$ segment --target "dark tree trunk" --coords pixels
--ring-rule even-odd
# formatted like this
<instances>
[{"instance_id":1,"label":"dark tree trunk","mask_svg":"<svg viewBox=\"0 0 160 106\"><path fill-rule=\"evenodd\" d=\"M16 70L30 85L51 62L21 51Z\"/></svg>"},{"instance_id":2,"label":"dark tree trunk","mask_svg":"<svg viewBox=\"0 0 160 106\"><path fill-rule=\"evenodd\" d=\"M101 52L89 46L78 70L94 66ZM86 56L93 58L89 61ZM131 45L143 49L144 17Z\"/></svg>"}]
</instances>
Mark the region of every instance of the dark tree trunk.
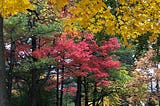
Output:
<instances>
[{"instance_id":1,"label":"dark tree trunk","mask_svg":"<svg viewBox=\"0 0 160 106\"><path fill-rule=\"evenodd\" d=\"M3 34L3 19L0 15L0 106L8 106L9 105L7 92L6 82L5 82L7 78L6 74L5 61L4 45Z\"/></svg>"},{"instance_id":2,"label":"dark tree trunk","mask_svg":"<svg viewBox=\"0 0 160 106\"><path fill-rule=\"evenodd\" d=\"M36 74L36 70L34 69L31 70L32 72L31 71L32 75L32 80L31 84L32 84L29 90L29 105L27 106L36 106L36 95L37 91L36 82L36 76L37 78Z\"/></svg>"},{"instance_id":3,"label":"dark tree trunk","mask_svg":"<svg viewBox=\"0 0 160 106\"><path fill-rule=\"evenodd\" d=\"M77 88L76 97L75 106L81 106L81 85L82 83L80 75L77 79Z\"/></svg>"},{"instance_id":4,"label":"dark tree trunk","mask_svg":"<svg viewBox=\"0 0 160 106\"><path fill-rule=\"evenodd\" d=\"M57 78L56 91L56 102L55 100L56 104L55 102L56 106L59 106L59 69L56 69L57 73Z\"/></svg>"},{"instance_id":5,"label":"dark tree trunk","mask_svg":"<svg viewBox=\"0 0 160 106\"><path fill-rule=\"evenodd\" d=\"M85 106L88 106L88 84L86 78L84 76L84 86L85 98Z\"/></svg>"},{"instance_id":6,"label":"dark tree trunk","mask_svg":"<svg viewBox=\"0 0 160 106\"><path fill-rule=\"evenodd\" d=\"M37 86L36 79L37 81L37 73L36 75L37 71L34 67L31 71L31 77L32 75L31 82L31 86L29 90L29 104L27 105L32 106L36 106L36 100ZM36 44L36 38L34 35L32 38L32 51L34 51L35 50L37 45ZM37 59L33 58L34 61L37 61L35 60Z\"/></svg>"},{"instance_id":7,"label":"dark tree trunk","mask_svg":"<svg viewBox=\"0 0 160 106\"><path fill-rule=\"evenodd\" d=\"M96 82L94 85L93 98L93 106L96 106L96 95L97 91Z\"/></svg>"},{"instance_id":8,"label":"dark tree trunk","mask_svg":"<svg viewBox=\"0 0 160 106\"><path fill-rule=\"evenodd\" d=\"M35 51L36 47L37 47L36 38L35 36L32 36L32 51Z\"/></svg>"},{"instance_id":9,"label":"dark tree trunk","mask_svg":"<svg viewBox=\"0 0 160 106\"><path fill-rule=\"evenodd\" d=\"M64 81L64 65L62 68L62 72L61 77L62 75L61 82L61 87L60 100L60 106L63 106L63 89L64 85L63 87Z\"/></svg>"},{"instance_id":10,"label":"dark tree trunk","mask_svg":"<svg viewBox=\"0 0 160 106\"><path fill-rule=\"evenodd\" d=\"M8 76L8 98L10 106L11 104L11 98L12 84L12 74L14 66L15 56L15 40L14 42L13 37L11 37L11 44L10 57L9 69Z\"/></svg>"},{"instance_id":11,"label":"dark tree trunk","mask_svg":"<svg viewBox=\"0 0 160 106\"><path fill-rule=\"evenodd\" d=\"M102 105L103 106L104 106L104 95L101 99Z\"/></svg>"},{"instance_id":12,"label":"dark tree trunk","mask_svg":"<svg viewBox=\"0 0 160 106\"><path fill-rule=\"evenodd\" d=\"M151 79L151 83L150 81L151 85L151 92L153 92L153 88L152 77Z\"/></svg>"}]
</instances>

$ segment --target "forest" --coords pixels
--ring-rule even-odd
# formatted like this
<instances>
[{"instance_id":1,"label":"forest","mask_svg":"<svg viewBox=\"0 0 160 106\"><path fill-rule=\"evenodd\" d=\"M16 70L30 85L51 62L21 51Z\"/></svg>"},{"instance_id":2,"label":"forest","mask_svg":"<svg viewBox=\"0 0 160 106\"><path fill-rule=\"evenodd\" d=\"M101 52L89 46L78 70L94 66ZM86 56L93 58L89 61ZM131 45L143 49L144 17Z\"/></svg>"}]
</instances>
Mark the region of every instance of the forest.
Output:
<instances>
[{"instance_id":1,"label":"forest","mask_svg":"<svg viewBox=\"0 0 160 106\"><path fill-rule=\"evenodd\" d=\"M0 3L0 106L160 106L160 0L1 0Z\"/></svg>"}]
</instances>

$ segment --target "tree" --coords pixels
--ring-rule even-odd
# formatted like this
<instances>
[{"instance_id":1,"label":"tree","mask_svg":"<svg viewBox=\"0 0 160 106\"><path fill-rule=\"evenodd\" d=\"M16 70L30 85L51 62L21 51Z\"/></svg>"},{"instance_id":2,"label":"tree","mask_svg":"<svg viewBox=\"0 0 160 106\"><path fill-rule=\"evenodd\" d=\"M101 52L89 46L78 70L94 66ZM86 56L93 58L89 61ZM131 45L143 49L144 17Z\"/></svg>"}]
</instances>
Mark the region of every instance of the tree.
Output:
<instances>
[{"instance_id":1,"label":"tree","mask_svg":"<svg viewBox=\"0 0 160 106\"><path fill-rule=\"evenodd\" d=\"M1 81L0 86L0 105L3 106L7 106L9 105L9 101L7 99L8 95L7 97L7 91L6 82L4 82L8 79L6 79L7 77L5 73L6 73L5 62L4 46L3 35L3 18L5 18L11 15L14 15L18 13L19 12L27 12L27 10L25 9L29 8L33 8L33 4L32 6L28 0L22 0L24 1L18 0L11 1L3 0L1 1L0 2L0 38L1 36L0 45L1 45L0 56L1 60L0 61L0 72L1 74L0 75L2 83Z\"/></svg>"},{"instance_id":2,"label":"tree","mask_svg":"<svg viewBox=\"0 0 160 106\"><path fill-rule=\"evenodd\" d=\"M155 40L156 40L159 35L159 0L152 1L152 0L143 1L141 0L131 0L127 1L123 0L116 1L110 0L105 1L103 0L80 0L72 1L62 0L65 2L61 3L60 3L55 0L49 0L54 7L55 8L57 7L60 11L65 6L68 10L68 16L62 21L62 25L67 32L74 31L76 34L76 30L89 31L95 34L101 32L102 34L102 32L108 35L112 34L113 35L119 35L122 39L124 44L126 45L130 45L129 43L139 36L143 36L146 33L150 32L151 34L149 37L149 41L151 42Z\"/></svg>"},{"instance_id":3,"label":"tree","mask_svg":"<svg viewBox=\"0 0 160 106\"><path fill-rule=\"evenodd\" d=\"M42 58L49 55L49 56L53 57L58 64L57 69L61 69L62 70L60 75L61 77L61 81L66 80L64 79L72 77L76 80L77 87L77 90L75 104L77 106L81 106L82 90L82 82L84 77L91 78L95 87L103 85L108 86L108 82L107 80L108 74L108 70L119 67L119 62L113 60L111 55L109 54L112 52L116 51L116 49L120 46L117 41L116 38L111 38L100 46L98 46L92 34L88 33L80 33L85 35L83 36L86 36L82 39L76 40L70 39L67 35L63 35L59 38L57 38L57 40L53 46L45 48L38 49L38 50L33 52L33 56L37 58ZM63 83L61 82L61 87L62 85L61 92L63 89ZM61 98L64 96L62 95L59 97ZM60 105L62 101L63 100L61 100ZM56 73L59 74L59 72ZM57 79L59 78L58 76ZM87 101L86 104L87 106Z\"/></svg>"},{"instance_id":4,"label":"tree","mask_svg":"<svg viewBox=\"0 0 160 106\"><path fill-rule=\"evenodd\" d=\"M32 57L30 50L33 48L33 42L29 42L33 39L29 38L20 38L22 39L17 39L15 42L15 49L14 66L12 74L12 83L13 81L12 91L15 91L19 93L12 93L12 105L15 105L14 101L13 100L17 99L17 103L16 105L38 105L37 101L40 101L40 99L45 100L43 99L42 98L41 93L45 93L44 92L43 87L50 75L50 71L52 70L51 65L53 64L54 60L46 58L40 59L38 60ZM36 38L36 45L34 46L41 48L42 46L49 45L46 43L48 39L49 42L51 40L46 38L47 39L42 38L38 40L38 38ZM34 39L33 41L35 42ZM8 62L9 64L9 59ZM34 93L33 91L34 89ZM49 101L48 103L50 103Z\"/></svg>"},{"instance_id":5,"label":"tree","mask_svg":"<svg viewBox=\"0 0 160 106\"><path fill-rule=\"evenodd\" d=\"M139 74L142 81L142 82L146 83L147 86L149 90L148 94L148 98L151 98L146 101L147 102L154 102L152 101L156 102L156 98L158 103L159 102L158 104L160 104L159 95L160 95L159 88L159 78L160 80L159 71L159 66L158 68L159 63L157 61L157 51L152 48L148 48L150 49L143 55L139 58L135 65L136 66L135 69Z\"/></svg>"},{"instance_id":6,"label":"tree","mask_svg":"<svg viewBox=\"0 0 160 106\"><path fill-rule=\"evenodd\" d=\"M7 57L8 61L7 59L6 63L7 61L10 68L10 69L6 71L9 73L8 76L9 77L8 80L9 85L8 88L9 100L11 99L12 83L12 81L16 79L15 74L15 73L11 71L15 71L14 68L17 68L17 62L24 63L22 62L28 58L31 58L30 56L28 57L29 53L28 53L30 49L40 48L44 44L40 45L41 41L44 43L43 41L44 39L39 36L48 36L51 32L52 34L55 30L59 30L60 28L57 22L52 24L48 23L49 22L52 20L51 17L53 18L54 15L52 14L45 16L43 10L46 10L46 7L48 10L48 8L44 2L33 0L32 3L36 5L36 6L35 10L27 9L26 10L30 13L26 14L20 13L17 15L12 16L5 19L5 23L4 27L5 31L5 43L6 41L8 45L11 45L11 48L6 52L11 52L8 54L15 54L10 56L12 58ZM30 85L29 88L32 89L29 91L30 97L29 96L30 101L34 101L36 92L34 92ZM35 46L31 48L31 44L26 41L32 42L34 45ZM20 51L23 54L24 52L27 53L23 55L19 55ZM36 81L38 79L36 78L31 78L34 80L32 81ZM20 83L23 78L22 76L19 81ZM24 72L19 72L18 75L22 75L20 74ZM35 87L35 82L33 85L34 89ZM43 73L41 71L37 73ZM46 42L48 40L46 39L45 39ZM32 104L31 102L28 103ZM34 60L33 63L35 63ZM27 75L29 73L28 71ZM35 94L34 95L34 96L31 95ZM12 43L17 43L15 44ZM47 27L46 25L47 23ZM14 49L13 47L14 45Z\"/></svg>"}]
</instances>

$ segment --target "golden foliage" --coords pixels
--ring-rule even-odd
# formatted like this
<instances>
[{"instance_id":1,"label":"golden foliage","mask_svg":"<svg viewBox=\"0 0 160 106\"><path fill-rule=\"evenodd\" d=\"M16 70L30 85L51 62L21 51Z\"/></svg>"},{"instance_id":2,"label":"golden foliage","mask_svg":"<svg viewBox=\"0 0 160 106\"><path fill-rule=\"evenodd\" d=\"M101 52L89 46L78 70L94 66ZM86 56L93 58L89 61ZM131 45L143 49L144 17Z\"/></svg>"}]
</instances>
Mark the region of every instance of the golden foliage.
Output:
<instances>
[{"instance_id":1,"label":"golden foliage","mask_svg":"<svg viewBox=\"0 0 160 106\"><path fill-rule=\"evenodd\" d=\"M118 33L122 35L125 38L133 38L133 39L137 37L138 36L145 34L147 32L151 32L152 34L149 38L149 39L151 42L156 40L160 31L160 1L158 0L124 0L120 0L120 5L123 5L117 8L118 21L117 19L118 24L117 25L117 29Z\"/></svg>"},{"instance_id":2,"label":"golden foliage","mask_svg":"<svg viewBox=\"0 0 160 106\"><path fill-rule=\"evenodd\" d=\"M34 4L33 6L29 1L30 0L1 0L0 3L0 15L4 18L8 17L9 16L14 15L20 12L22 12L26 13L28 11L25 9L30 9L28 8L33 9L34 8Z\"/></svg>"},{"instance_id":3,"label":"golden foliage","mask_svg":"<svg viewBox=\"0 0 160 106\"><path fill-rule=\"evenodd\" d=\"M85 29L83 30L88 31L93 33L97 33L101 31L103 31L109 34L115 34L115 18L110 12L110 10L102 0L82 0L80 1L69 8L69 12L70 14L69 18L68 18L63 21L63 25L67 31L70 30L76 31L76 30L80 28L81 29Z\"/></svg>"},{"instance_id":4,"label":"golden foliage","mask_svg":"<svg viewBox=\"0 0 160 106\"><path fill-rule=\"evenodd\" d=\"M75 32L78 30L88 31L94 33L102 32L108 34L117 34L122 36L125 45L129 45L128 42L128 38L130 41L130 39L134 40L137 36L141 36L146 33L149 32L153 34L149 37L149 41L152 42L156 40L159 35L160 31L160 0L119 0L116 9L115 7L116 14L112 14L110 10L113 9L108 6L101 0L80 0L77 2L75 2L68 6L69 12L68 16L63 20L62 24L64 27L66 32L67 31L71 31ZM67 5L67 1L68 3L72 0L47 0L51 2L52 2L58 6L53 5L58 9L59 9Z\"/></svg>"},{"instance_id":5,"label":"golden foliage","mask_svg":"<svg viewBox=\"0 0 160 106\"><path fill-rule=\"evenodd\" d=\"M66 5L67 5L69 1L67 0L46 0L46 1L51 3L52 4L54 9L57 10L61 9Z\"/></svg>"}]
</instances>

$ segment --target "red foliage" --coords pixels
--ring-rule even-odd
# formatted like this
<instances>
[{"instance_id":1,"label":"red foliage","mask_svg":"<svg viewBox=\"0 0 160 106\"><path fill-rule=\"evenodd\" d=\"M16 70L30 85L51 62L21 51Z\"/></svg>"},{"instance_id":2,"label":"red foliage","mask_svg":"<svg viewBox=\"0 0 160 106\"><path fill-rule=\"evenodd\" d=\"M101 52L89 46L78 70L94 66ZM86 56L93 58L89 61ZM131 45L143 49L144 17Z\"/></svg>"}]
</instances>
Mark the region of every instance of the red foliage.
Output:
<instances>
[{"instance_id":1,"label":"red foliage","mask_svg":"<svg viewBox=\"0 0 160 106\"><path fill-rule=\"evenodd\" d=\"M78 91L77 90L77 88L76 87L73 87L69 88L69 91L74 92Z\"/></svg>"},{"instance_id":2,"label":"red foliage","mask_svg":"<svg viewBox=\"0 0 160 106\"><path fill-rule=\"evenodd\" d=\"M75 87L72 87L68 88L63 88L62 92L63 91L65 93L69 94L70 96L74 96L76 91L77 91L77 88Z\"/></svg>"},{"instance_id":3,"label":"red foliage","mask_svg":"<svg viewBox=\"0 0 160 106\"><path fill-rule=\"evenodd\" d=\"M50 50L50 48L48 47L43 47L40 49L38 49L32 52L32 56L38 59L42 58L47 56Z\"/></svg>"},{"instance_id":4,"label":"red foliage","mask_svg":"<svg viewBox=\"0 0 160 106\"><path fill-rule=\"evenodd\" d=\"M56 84L51 84L53 85L50 85L46 87L45 86L45 91L50 91L52 89L56 88Z\"/></svg>"},{"instance_id":5,"label":"red foliage","mask_svg":"<svg viewBox=\"0 0 160 106\"><path fill-rule=\"evenodd\" d=\"M33 56L37 58L41 58L46 56L49 54L48 53L57 61L59 65L56 67L61 68L62 68L63 65L65 68L65 77L70 76L75 77L82 76L89 76L95 78L96 82L100 82L100 84L109 85L108 81L105 81L104 79L109 76L108 75L107 71L113 68L119 68L120 64L119 61L115 61L113 60L111 54L110 56L110 52L115 52L120 46L120 44L118 43L116 38L110 38L109 41L104 42L104 44L100 46L98 46L92 34L86 32L85 37L82 41L78 42L76 42L72 39L68 38L67 36L63 35L58 39L57 40L53 46L49 48L42 48L33 52L32 55Z\"/></svg>"},{"instance_id":6,"label":"red foliage","mask_svg":"<svg viewBox=\"0 0 160 106\"><path fill-rule=\"evenodd\" d=\"M14 55L14 60L15 62L23 60L27 58L31 58L34 57L38 59L41 58L46 57L48 55L49 57L49 52L51 48L51 45L53 45L53 39L51 38L47 38L41 37L43 38L37 37L36 38L36 42L35 40L36 48L38 48L34 51L31 49L33 48L32 45L33 47L32 42L32 38L23 38L17 39L17 40L12 42L12 44L10 44L9 43L7 44L6 42L5 46L5 50L6 48L5 53L6 59L8 63L10 62L10 58L11 54L13 58ZM11 46L11 45L12 45L12 49Z\"/></svg>"},{"instance_id":7,"label":"red foliage","mask_svg":"<svg viewBox=\"0 0 160 106\"><path fill-rule=\"evenodd\" d=\"M101 80L101 81L97 83L97 85L98 87L103 86L109 86L109 81L103 80Z\"/></svg>"},{"instance_id":8,"label":"red foliage","mask_svg":"<svg viewBox=\"0 0 160 106\"><path fill-rule=\"evenodd\" d=\"M72 87L68 88L63 88L63 90L62 91L66 93L69 92L76 92L77 90L77 88L75 87Z\"/></svg>"}]
</instances>

